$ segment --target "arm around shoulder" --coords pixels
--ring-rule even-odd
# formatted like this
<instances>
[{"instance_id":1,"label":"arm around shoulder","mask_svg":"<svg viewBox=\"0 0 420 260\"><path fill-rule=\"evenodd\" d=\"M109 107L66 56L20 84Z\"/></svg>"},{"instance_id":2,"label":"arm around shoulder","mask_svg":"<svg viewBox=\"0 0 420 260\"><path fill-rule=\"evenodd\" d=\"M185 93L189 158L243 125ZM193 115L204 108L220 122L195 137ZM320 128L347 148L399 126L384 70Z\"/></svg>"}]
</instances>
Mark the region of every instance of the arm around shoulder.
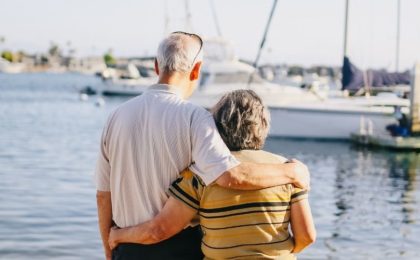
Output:
<instances>
[{"instance_id":1,"label":"arm around shoulder","mask_svg":"<svg viewBox=\"0 0 420 260\"><path fill-rule=\"evenodd\" d=\"M264 164L244 162L240 163L239 165L224 172L216 181L218 185L223 187L242 190L252 190L287 184L293 184L301 188L309 189L310 177L308 169L304 164L296 160L289 163L279 164Z\"/></svg>"}]
</instances>

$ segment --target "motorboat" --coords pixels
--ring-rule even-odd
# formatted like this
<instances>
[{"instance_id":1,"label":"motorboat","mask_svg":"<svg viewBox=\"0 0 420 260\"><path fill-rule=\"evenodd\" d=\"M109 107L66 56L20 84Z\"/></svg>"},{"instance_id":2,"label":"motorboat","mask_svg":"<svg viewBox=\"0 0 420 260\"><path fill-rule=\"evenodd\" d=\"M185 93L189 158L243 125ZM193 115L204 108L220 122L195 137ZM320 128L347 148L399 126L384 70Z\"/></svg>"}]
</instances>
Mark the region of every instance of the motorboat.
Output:
<instances>
[{"instance_id":1,"label":"motorboat","mask_svg":"<svg viewBox=\"0 0 420 260\"><path fill-rule=\"evenodd\" d=\"M158 79L155 73L151 71L148 67L142 66L137 67L134 63L129 63L122 69L118 70L114 68L109 68L103 71L101 75L104 84L102 85L101 92L103 95L110 96L134 96L142 94L148 87L156 83Z\"/></svg>"}]
</instances>

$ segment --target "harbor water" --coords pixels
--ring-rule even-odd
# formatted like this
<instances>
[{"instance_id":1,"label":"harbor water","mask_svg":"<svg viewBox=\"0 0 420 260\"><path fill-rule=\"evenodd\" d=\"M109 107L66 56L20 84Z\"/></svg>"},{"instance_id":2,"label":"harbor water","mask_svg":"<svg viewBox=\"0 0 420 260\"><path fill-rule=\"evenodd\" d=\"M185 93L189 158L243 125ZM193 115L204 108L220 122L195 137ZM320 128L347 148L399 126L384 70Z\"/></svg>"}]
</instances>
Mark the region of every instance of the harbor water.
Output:
<instances>
[{"instance_id":1,"label":"harbor water","mask_svg":"<svg viewBox=\"0 0 420 260\"><path fill-rule=\"evenodd\" d=\"M101 82L94 77L75 74L26 74L12 75L0 74L0 259L104 259L97 226L95 188L93 180L93 172L97 155L101 130L109 112L127 99L121 98L106 98L104 106L95 106L97 96L81 102L77 90L87 85L95 86ZM307 164L312 174L312 185L310 193L310 201L318 234L316 243L299 255L299 259L420 259L420 153L368 149L356 147L347 142L326 142L302 140L268 139L266 150L292 158L297 158Z\"/></svg>"}]
</instances>

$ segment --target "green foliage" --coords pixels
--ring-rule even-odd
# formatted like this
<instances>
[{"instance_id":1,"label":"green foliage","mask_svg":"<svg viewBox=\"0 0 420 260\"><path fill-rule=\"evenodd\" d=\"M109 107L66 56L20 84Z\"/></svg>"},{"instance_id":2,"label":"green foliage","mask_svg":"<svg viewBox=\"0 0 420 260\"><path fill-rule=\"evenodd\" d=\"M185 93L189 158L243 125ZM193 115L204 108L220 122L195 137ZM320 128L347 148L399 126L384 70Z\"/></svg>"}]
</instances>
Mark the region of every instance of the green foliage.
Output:
<instances>
[{"instance_id":1,"label":"green foliage","mask_svg":"<svg viewBox=\"0 0 420 260\"><path fill-rule=\"evenodd\" d=\"M55 43L51 43L50 48L48 50L49 55L52 56L56 57L61 56L61 51L60 47L56 44Z\"/></svg>"},{"instance_id":2,"label":"green foliage","mask_svg":"<svg viewBox=\"0 0 420 260\"><path fill-rule=\"evenodd\" d=\"M10 61L8 62L13 62L14 58L14 56L12 52L10 51L4 51L1 53L1 57L4 59Z\"/></svg>"},{"instance_id":3,"label":"green foliage","mask_svg":"<svg viewBox=\"0 0 420 260\"><path fill-rule=\"evenodd\" d=\"M110 66L112 66L116 64L116 61L112 54L109 52L107 53L103 56L105 64L109 67Z\"/></svg>"}]
</instances>

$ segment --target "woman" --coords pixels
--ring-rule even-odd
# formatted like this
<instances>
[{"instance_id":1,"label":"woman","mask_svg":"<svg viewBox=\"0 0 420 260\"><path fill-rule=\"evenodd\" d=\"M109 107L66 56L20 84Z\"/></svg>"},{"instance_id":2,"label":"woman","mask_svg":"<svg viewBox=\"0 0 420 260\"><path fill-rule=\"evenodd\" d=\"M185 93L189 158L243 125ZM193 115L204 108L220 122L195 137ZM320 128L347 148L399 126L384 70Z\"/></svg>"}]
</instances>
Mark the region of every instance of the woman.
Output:
<instances>
[{"instance_id":1,"label":"woman","mask_svg":"<svg viewBox=\"0 0 420 260\"><path fill-rule=\"evenodd\" d=\"M118 243L134 243L151 244L159 242L174 235L188 225L195 216L199 215L199 222L203 231L202 250L206 259L246 258L271 259L295 259L295 255L315 241L316 234L307 197L307 191L296 188L290 184L252 191L242 191L222 188L216 184L205 186L198 176L186 169L172 185L169 190L170 198L160 213L152 220L133 227L122 229L112 229L110 236L110 245L113 249ZM222 138L237 159L244 162L273 163L285 163L285 159L273 154L261 150L263 146L269 130L269 113L256 93L250 90L238 90L225 94L212 110L215 121ZM288 232L290 225L293 235Z\"/></svg>"}]
</instances>

